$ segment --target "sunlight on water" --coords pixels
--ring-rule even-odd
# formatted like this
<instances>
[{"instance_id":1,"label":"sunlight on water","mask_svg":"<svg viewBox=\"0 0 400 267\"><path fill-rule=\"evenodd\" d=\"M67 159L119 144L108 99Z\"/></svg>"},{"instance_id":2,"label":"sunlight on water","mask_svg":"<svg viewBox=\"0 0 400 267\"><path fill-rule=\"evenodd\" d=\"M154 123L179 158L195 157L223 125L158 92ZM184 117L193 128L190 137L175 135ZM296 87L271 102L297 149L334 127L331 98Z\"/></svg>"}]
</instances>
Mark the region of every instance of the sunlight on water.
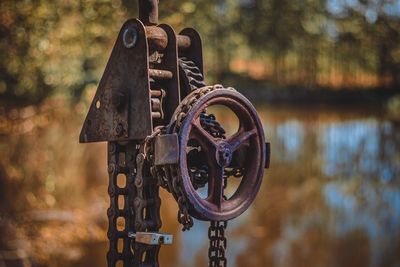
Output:
<instances>
[{"instance_id":1,"label":"sunlight on water","mask_svg":"<svg viewBox=\"0 0 400 267\"><path fill-rule=\"evenodd\" d=\"M301 152L303 139L304 139L304 128L302 124L298 121L294 120L288 120L290 121L284 122L276 127L276 137L281 145L282 143L282 151L283 158L280 158L280 160L289 161L287 162L298 160Z\"/></svg>"}]
</instances>

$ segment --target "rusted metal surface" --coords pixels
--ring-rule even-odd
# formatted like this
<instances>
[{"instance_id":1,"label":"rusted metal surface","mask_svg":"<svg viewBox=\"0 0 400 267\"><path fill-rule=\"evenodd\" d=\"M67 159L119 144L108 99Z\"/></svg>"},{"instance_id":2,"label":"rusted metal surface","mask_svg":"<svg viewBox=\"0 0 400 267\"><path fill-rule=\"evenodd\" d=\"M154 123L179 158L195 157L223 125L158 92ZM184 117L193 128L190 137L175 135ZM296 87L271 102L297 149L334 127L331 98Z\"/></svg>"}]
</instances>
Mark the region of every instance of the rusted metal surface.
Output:
<instances>
[{"instance_id":1,"label":"rusted metal surface","mask_svg":"<svg viewBox=\"0 0 400 267\"><path fill-rule=\"evenodd\" d=\"M139 17L140 21L142 21L144 25L157 25L158 23L158 0L139 0Z\"/></svg>"},{"instance_id":2,"label":"rusted metal surface","mask_svg":"<svg viewBox=\"0 0 400 267\"><path fill-rule=\"evenodd\" d=\"M202 43L201 37L200 35L195 29L191 28L185 28L178 34L181 36L185 36L190 40L190 49L186 49L189 48L189 47L182 45L179 50L179 58L185 58L190 61L194 62L197 67L199 68L200 72L204 78L203 64Z\"/></svg>"},{"instance_id":3,"label":"rusted metal surface","mask_svg":"<svg viewBox=\"0 0 400 267\"><path fill-rule=\"evenodd\" d=\"M209 261L209 266L227 266L225 251L227 244L225 233L227 221L236 217L246 210L254 199L259 189L265 168L269 162L269 143L264 143L264 136L263 129L255 109L246 98L231 88L226 89L219 85L195 89L180 104L176 110L168 126L162 130L159 129L149 141L153 140L153 152L149 151L149 156L154 153L157 163L152 169L153 175L159 179L160 185L172 193L179 205L178 220L183 226L183 230L189 230L193 225L192 216L198 219L211 221L209 231L210 246L208 251ZM206 108L213 105L224 105L231 109L239 119L240 125L237 133L229 137L225 137L225 131L217 121L214 115L206 113ZM168 147L168 141L160 141L166 133L174 133L179 135L179 148L172 141L168 151L172 154L169 159L162 158ZM224 193L230 179L236 179L241 178L240 184L235 193L228 199ZM204 198L195 190L208 185L208 195ZM175 159L176 155L176 149L179 149L179 159Z\"/></svg>"},{"instance_id":4,"label":"rusted metal surface","mask_svg":"<svg viewBox=\"0 0 400 267\"><path fill-rule=\"evenodd\" d=\"M243 213L253 201L260 187L265 167L269 168L270 150L269 143L265 143L263 129L255 109L246 98L231 88L224 88L220 85L205 86L202 53L202 43L199 32L187 27L178 36L170 25L164 24L158 25L158 0L139 0L139 19L128 20L122 27L81 131L80 142L108 141L108 160L110 208L106 211L109 219L108 236L110 243L107 259L109 267L122 266L159 267L158 256L161 244L170 244L173 236L157 232L161 228L159 186L163 187L174 196L178 205L178 220L186 231L193 227L193 218L211 221L208 235L210 240L209 257L209 266L227 266L225 251L227 244L225 233L227 222ZM234 111L240 122L238 132L228 137L214 114L207 114L207 106L223 105ZM231 179L241 179L238 189L229 199L224 192ZM207 196L202 198L196 190L207 186ZM126 183L119 183L121 176Z\"/></svg>"},{"instance_id":5,"label":"rusted metal surface","mask_svg":"<svg viewBox=\"0 0 400 267\"><path fill-rule=\"evenodd\" d=\"M162 24L158 26L163 29L166 33L168 37L169 41L167 46L164 51L163 55L163 59L156 67L170 72L172 77L169 78L171 79L160 81L161 87L166 91L165 108L164 110L166 115L163 122L164 125L169 121L171 117L179 103L180 99L180 88L178 68L178 50L177 45L176 34L172 27L166 24Z\"/></svg>"},{"instance_id":6,"label":"rusted metal surface","mask_svg":"<svg viewBox=\"0 0 400 267\"><path fill-rule=\"evenodd\" d=\"M161 25L157 26L146 26L146 33L148 38L149 46L150 51L163 51L167 46L168 42L171 38L168 37L166 31L164 31L163 27L160 27ZM177 35L176 37L176 41L179 49L182 50L188 50L191 46L191 40L189 36L183 35Z\"/></svg>"},{"instance_id":7,"label":"rusted metal surface","mask_svg":"<svg viewBox=\"0 0 400 267\"><path fill-rule=\"evenodd\" d=\"M154 79L158 79L162 80L171 79L173 78L173 73L171 71L156 69L149 69L149 74L150 78Z\"/></svg>"},{"instance_id":8,"label":"rusted metal surface","mask_svg":"<svg viewBox=\"0 0 400 267\"><path fill-rule=\"evenodd\" d=\"M191 40L189 36L181 35L177 35L178 48L181 50L186 50L190 48L191 46Z\"/></svg>"},{"instance_id":9,"label":"rusted metal surface","mask_svg":"<svg viewBox=\"0 0 400 267\"><path fill-rule=\"evenodd\" d=\"M159 166L160 165L174 164L178 164L179 160L179 146L178 135L176 134L166 134L158 136L154 139L154 152L155 160L154 164Z\"/></svg>"},{"instance_id":10,"label":"rusted metal surface","mask_svg":"<svg viewBox=\"0 0 400 267\"><path fill-rule=\"evenodd\" d=\"M167 34L162 28L155 26L147 26L146 29L146 34L148 38L148 41L150 53L156 51L162 51L167 47L168 43L168 38Z\"/></svg>"},{"instance_id":11,"label":"rusted metal surface","mask_svg":"<svg viewBox=\"0 0 400 267\"><path fill-rule=\"evenodd\" d=\"M168 245L172 244L173 240L173 236L169 234L158 233L142 232L131 232L127 234L130 238L134 239L135 242L147 245L162 245L160 244Z\"/></svg>"},{"instance_id":12,"label":"rusted metal surface","mask_svg":"<svg viewBox=\"0 0 400 267\"><path fill-rule=\"evenodd\" d=\"M183 97L187 96L190 92L196 89L207 86L205 85L203 74L202 75L201 70L197 67L195 63L185 58L179 58L179 63L181 91L180 92L181 96Z\"/></svg>"},{"instance_id":13,"label":"rusted metal surface","mask_svg":"<svg viewBox=\"0 0 400 267\"><path fill-rule=\"evenodd\" d=\"M211 90L196 100L190 108L186 110L183 121L172 123L179 126L180 140L179 147L180 151L179 174L181 178L183 190L189 204L189 211L191 215L199 219L222 221L233 219L245 211L253 201L260 187L264 171L266 153L263 129L255 109L248 100L236 91L221 88L217 90ZM224 105L231 109L239 119L240 127L237 133L226 139L213 137L210 133L204 130L200 120L200 114L210 105ZM194 188L188 167L188 159L187 155L188 145L190 141L196 140L206 152L206 159L209 167L208 194L207 198L202 199ZM225 168L230 167L232 160L233 153L242 146L247 146L248 153L244 168L243 178L237 190L230 199L224 199L224 182ZM181 106L178 110L179 115L182 111ZM193 98L192 94L186 98ZM181 103L185 104L185 100Z\"/></svg>"},{"instance_id":14,"label":"rusted metal surface","mask_svg":"<svg viewBox=\"0 0 400 267\"><path fill-rule=\"evenodd\" d=\"M117 263L122 262L122 266L127 267L132 266L144 267L151 266L158 266L158 255L160 247L159 244L146 244L135 242L129 235L138 232L142 232L157 233L161 227L160 210L161 201L159 197L159 187L156 179L150 175L145 157L143 153L143 146L136 142L129 142L123 145L113 142L109 142L108 149L108 161L109 183L108 191L110 199L110 206L107 211L109 221L109 225L107 234L110 243L109 250L107 254L107 261L109 267L121 266Z\"/></svg>"},{"instance_id":15,"label":"rusted metal surface","mask_svg":"<svg viewBox=\"0 0 400 267\"><path fill-rule=\"evenodd\" d=\"M127 237L128 231L135 230L135 226L134 217L130 216L129 205L128 203L132 203L136 196L135 192L134 179L133 175L136 169L135 159L137 152L135 143L130 143L125 146L121 146L111 141L108 145L108 164L109 182L108 191L110 199L110 205L107 211L109 222L107 234L109 241L109 250L107 254L108 267L113 267L117 265L117 262L122 261L124 266L128 266L133 259L133 256L130 250L131 244L131 240ZM118 186L118 177L121 179L125 179L126 185L122 188ZM118 229L117 222L123 220L125 226L124 229ZM119 199L122 199L123 207L119 203Z\"/></svg>"},{"instance_id":16,"label":"rusted metal surface","mask_svg":"<svg viewBox=\"0 0 400 267\"><path fill-rule=\"evenodd\" d=\"M182 30L178 36L178 40L181 40L182 45L178 47L180 81L181 87L180 94L182 99L188 95L192 90L205 86L204 79L202 47L202 41L199 33L195 30L191 28L186 28ZM191 42L190 43L185 41L185 39Z\"/></svg>"},{"instance_id":17,"label":"rusted metal surface","mask_svg":"<svg viewBox=\"0 0 400 267\"><path fill-rule=\"evenodd\" d=\"M225 253L227 246L227 239L225 235L225 231L227 227L227 222L222 222L212 221L209 228L208 233L209 242L210 242L208 253L209 263L209 267L221 267L219 266L227 267L227 259Z\"/></svg>"},{"instance_id":18,"label":"rusted metal surface","mask_svg":"<svg viewBox=\"0 0 400 267\"><path fill-rule=\"evenodd\" d=\"M168 37L167 33L160 24L157 26L146 26L146 32L148 40L149 46L150 51L162 51L167 47L169 39L170 41L172 37ZM176 42L180 50L186 50L190 48L191 46L191 40L189 36L183 35L176 35Z\"/></svg>"},{"instance_id":19,"label":"rusted metal surface","mask_svg":"<svg viewBox=\"0 0 400 267\"><path fill-rule=\"evenodd\" d=\"M266 169L270 168L270 164L271 148L270 143L267 142L265 145L266 147L265 165L265 168L268 168Z\"/></svg>"},{"instance_id":20,"label":"rusted metal surface","mask_svg":"<svg viewBox=\"0 0 400 267\"><path fill-rule=\"evenodd\" d=\"M97 90L80 134L80 142L84 143L88 142L133 140L143 139L152 133L151 107L150 109L148 50L144 25L139 21L134 19L128 21L123 25L116 42ZM138 38L134 47L126 48L123 41L123 34L128 28L138 32Z\"/></svg>"}]
</instances>

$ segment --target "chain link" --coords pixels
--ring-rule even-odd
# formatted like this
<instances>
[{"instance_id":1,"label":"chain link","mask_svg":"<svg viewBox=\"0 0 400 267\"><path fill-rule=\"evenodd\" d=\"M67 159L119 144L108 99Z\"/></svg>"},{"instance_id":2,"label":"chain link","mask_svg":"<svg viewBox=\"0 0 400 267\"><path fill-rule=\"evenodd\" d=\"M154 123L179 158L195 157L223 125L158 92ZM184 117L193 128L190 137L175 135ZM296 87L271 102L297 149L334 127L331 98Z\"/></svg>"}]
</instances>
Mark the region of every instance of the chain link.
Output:
<instances>
[{"instance_id":1,"label":"chain link","mask_svg":"<svg viewBox=\"0 0 400 267\"><path fill-rule=\"evenodd\" d=\"M209 262L209 267L227 267L227 261L225 253L227 246L227 240L225 236L225 231L227 227L227 222L211 221L208 233L210 244L208 252Z\"/></svg>"}]
</instances>

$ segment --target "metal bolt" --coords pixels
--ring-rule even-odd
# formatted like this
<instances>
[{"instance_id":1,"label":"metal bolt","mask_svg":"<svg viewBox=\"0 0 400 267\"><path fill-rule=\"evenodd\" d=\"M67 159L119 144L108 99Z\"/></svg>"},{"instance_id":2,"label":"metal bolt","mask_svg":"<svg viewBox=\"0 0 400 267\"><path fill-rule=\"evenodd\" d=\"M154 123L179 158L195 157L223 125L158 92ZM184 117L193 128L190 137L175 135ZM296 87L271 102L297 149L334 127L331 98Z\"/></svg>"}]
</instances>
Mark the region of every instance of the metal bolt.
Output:
<instances>
[{"instance_id":1,"label":"metal bolt","mask_svg":"<svg viewBox=\"0 0 400 267\"><path fill-rule=\"evenodd\" d=\"M224 143L223 143L218 147L216 157L217 159L217 163L221 166L228 166L230 163L232 159L232 152L228 144Z\"/></svg>"},{"instance_id":2,"label":"metal bolt","mask_svg":"<svg viewBox=\"0 0 400 267\"><path fill-rule=\"evenodd\" d=\"M139 38L139 34L137 29L133 27L126 28L123 34L123 42L125 47L129 49L129 48L133 48L136 44Z\"/></svg>"},{"instance_id":3,"label":"metal bolt","mask_svg":"<svg viewBox=\"0 0 400 267\"><path fill-rule=\"evenodd\" d=\"M112 102L115 107L118 111L121 111L125 105L126 103L126 94L122 91L118 91L116 92L115 92L112 98Z\"/></svg>"},{"instance_id":4,"label":"metal bolt","mask_svg":"<svg viewBox=\"0 0 400 267\"><path fill-rule=\"evenodd\" d=\"M124 127L123 127L122 123L119 123L116 128L115 131L116 131L116 135L119 136L123 135L124 131Z\"/></svg>"},{"instance_id":5,"label":"metal bolt","mask_svg":"<svg viewBox=\"0 0 400 267\"><path fill-rule=\"evenodd\" d=\"M127 155L127 159L130 161L131 161L135 158L134 157L132 154L128 154L130 155Z\"/></svg>"}]
</instances>

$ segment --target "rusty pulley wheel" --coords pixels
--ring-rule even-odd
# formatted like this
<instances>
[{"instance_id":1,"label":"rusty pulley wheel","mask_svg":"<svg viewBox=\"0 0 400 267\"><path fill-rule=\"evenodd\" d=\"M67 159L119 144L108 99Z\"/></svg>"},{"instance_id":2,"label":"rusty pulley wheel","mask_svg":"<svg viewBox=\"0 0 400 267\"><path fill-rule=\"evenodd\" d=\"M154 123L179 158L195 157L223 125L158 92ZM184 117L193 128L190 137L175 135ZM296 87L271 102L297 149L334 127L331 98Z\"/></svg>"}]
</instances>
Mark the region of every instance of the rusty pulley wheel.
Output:
<instances>
[{"instance_id":1,"label":"rusty pulley wheel","mask_svg":"<svg viewBox=\"0 0 400 267\"><path fill-rule=\"evenodd\" d=\"M265 161L265 145L263 128L255 108L243 95L234 90L222 88L215 90L210 90L198 97L203 88L195 90L183 100L181 106L183 106L170 124L175 126L168 129L170 133L176 132L179 136L179 153L178 174L181 180L181 186L188 203L190 215L201 220L226 221L237 217L247 209L258 193L264 173ZM226 138L216 137L204 129L200 117L204 115L207 108L216 105L222 105L232 110L239 120L239 130L231 136ZM195 188L192 182L188 165L192 143L199 144L203 155L203 159L208 165L207 196L201 195ZM243 172L240 184L230 198L225 197L224 190L226 186L227 177L226 170L232 167L238 154L246 155L240 161ZM197 94L197 98L194 102L193 99ZM180 115L185 118L179 120ZM190 105L185 107L189 101Z\"/></svg>"}]
</instances>

